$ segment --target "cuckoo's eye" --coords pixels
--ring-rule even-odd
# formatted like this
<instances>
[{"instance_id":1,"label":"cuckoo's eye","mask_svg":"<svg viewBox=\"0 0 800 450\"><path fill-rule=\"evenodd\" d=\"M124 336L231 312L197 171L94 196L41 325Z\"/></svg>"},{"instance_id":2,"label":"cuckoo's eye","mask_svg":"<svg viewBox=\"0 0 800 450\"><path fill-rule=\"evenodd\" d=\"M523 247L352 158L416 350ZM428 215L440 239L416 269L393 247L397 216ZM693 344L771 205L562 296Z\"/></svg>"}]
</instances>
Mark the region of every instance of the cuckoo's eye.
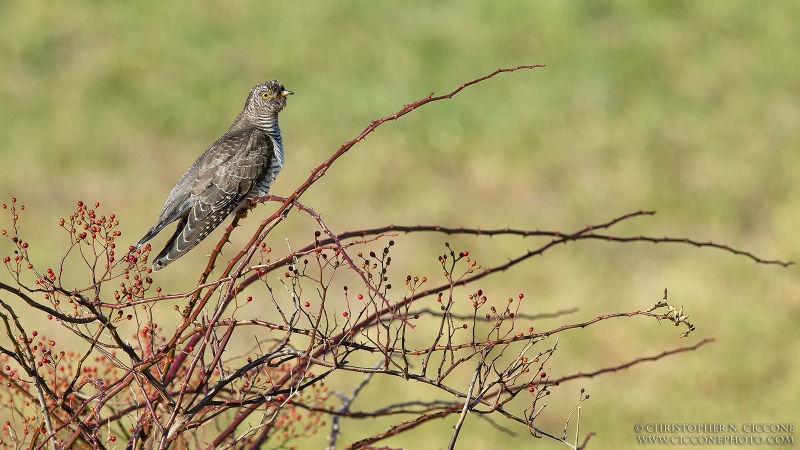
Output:
<instances>
[{"instance_id":1,"label":"cuckoo's eye","mask_svg":"<svg viewBox=\"0 0 800 450\"><path fill-rule=\"evenodd\" d=\"M261 95L265 100L269 100L271 96L269 92L266 91L261 94Z\"/></svg>"}]
</instances>

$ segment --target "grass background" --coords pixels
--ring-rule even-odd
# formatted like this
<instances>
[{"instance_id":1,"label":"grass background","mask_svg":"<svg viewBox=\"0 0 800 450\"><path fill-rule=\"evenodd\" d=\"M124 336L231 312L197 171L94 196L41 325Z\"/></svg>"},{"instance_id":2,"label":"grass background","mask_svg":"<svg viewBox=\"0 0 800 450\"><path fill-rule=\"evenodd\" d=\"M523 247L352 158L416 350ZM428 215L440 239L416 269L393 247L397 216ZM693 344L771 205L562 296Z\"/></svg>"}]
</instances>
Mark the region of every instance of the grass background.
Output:
<instances>
[{"instance_id":1,"label":"grass background","mask_svg":"<svg viewBox=\"0 0 800 450\"><path fill-rule=\"evenodd\" d=\"M543 62L547 68L504 75L383 127L345 157L302 199L338 231L395 223L573 230L639 209L657 209L659 215L624 225L621 233L713 238L769 258L800 259L800 177L800 71L799 2L693 1L610 2L514 1L373 2L286 2L209 1L197 2L0 1L0 199L17 196L27 207L22 224L35 260L52 265L66 244L56 225L78 200L98 201L121 219L123 235L132 243L152 225L164 198L188 164L228 127L253 84L275 77L296 93L280 118L288 161L272 192L289 194L322 160L371 121L433 91L441 93L499 67ZM604 324L563 337L552 368L554 376L612 365L712 336L718 342L701 350L612 375L561 385L539 426L558 434L582 386L593 396L583 410L581 430L598 432L593 448L617 448L635 445L634 423L797 423L800 416L800 311L796 268L765 267L724 253L687 247L580 243L523 264L481 287L499 299L525 291L531 313L579 306L571 321L651 306L668 286L672 303L684 306L699 330L687 340L678 340L676 329L640 319ZM436 259L445 237L399 238L397 259L417 275L437 276ZM536 244L516 239L448 238L457 248L465 248L484 265L500 262ZM507 422L519 437L502 435L472 415L461 439L471 449L532 445L526 431ZM190 288L216 235L156 277L156 283L173 290ZM416 436L387 440L386 445L413 448L446 448L452 419L424 426ZM302 241L314 226L298 215L270 237L274 249L287 237ZM352 441L402 420L345 422L343 439ZM384 380L365 392L359 407L367 408L389 401L377 397L389 387L398 392L411 388L395 380ZM254 214L266 217L271 209L262 205ZM560 448L558 443L543 441L542 448Z\"/></svg>"}]
</instances>

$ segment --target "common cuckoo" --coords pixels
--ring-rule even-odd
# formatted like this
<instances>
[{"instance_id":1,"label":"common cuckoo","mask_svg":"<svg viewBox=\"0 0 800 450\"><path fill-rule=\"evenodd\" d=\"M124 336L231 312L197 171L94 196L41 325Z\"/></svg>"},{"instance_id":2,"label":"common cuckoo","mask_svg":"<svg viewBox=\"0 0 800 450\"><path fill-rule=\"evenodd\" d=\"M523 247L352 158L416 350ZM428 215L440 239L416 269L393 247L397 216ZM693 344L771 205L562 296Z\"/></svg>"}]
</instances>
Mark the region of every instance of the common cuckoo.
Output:
<instances>
[{"instance_id":1,"label":"common cuckoo","mask_svg":"<svg viewBox=\"0 0 800 450\"><path fill-rule=\"evenodd\" d=\"M141 247L172 222L178 221L177 229L154 261L152 267L154 271L160 270L188 252L205 238L232 213L243 208L251 208L250 199L267 195L271 185L282 168L284 161L284 153L277 115L286 106L287 96L294 94L276 80L269 80L253 87L242 110L226 133L197 158L170 193L162 207L156 223L137 244L136 248Z\"/></svg>"}]
</instances>

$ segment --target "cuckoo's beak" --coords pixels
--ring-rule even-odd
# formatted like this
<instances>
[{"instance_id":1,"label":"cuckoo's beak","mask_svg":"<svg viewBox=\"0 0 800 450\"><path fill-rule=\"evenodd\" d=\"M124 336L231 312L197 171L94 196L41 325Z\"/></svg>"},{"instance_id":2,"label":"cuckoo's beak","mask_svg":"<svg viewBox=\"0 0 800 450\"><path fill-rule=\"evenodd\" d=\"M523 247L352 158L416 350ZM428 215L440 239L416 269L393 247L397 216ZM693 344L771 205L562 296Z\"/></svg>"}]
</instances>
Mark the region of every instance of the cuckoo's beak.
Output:
<instances>
[{"instance_id":1,"label":"cuckoo's beak","mask_svg":"<svg viewBox=\"0 0 800 450\"><path fill-rule=\"evenodd\" d=\"M294 92L288 90L284 90L278 95L281 97L286 97L290 95L294 95Z\"/></svg>"}]
</instances>

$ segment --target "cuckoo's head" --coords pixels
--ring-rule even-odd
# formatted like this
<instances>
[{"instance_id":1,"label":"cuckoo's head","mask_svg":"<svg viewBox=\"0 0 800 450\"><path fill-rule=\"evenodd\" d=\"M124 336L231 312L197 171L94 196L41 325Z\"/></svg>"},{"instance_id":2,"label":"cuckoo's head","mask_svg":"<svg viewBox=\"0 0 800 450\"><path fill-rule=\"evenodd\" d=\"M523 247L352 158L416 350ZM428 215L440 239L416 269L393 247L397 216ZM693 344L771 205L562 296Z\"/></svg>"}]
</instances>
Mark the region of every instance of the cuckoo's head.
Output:
<instances>
[{"instance_id":1,"label":"cuckoo's head","mask_svg":"<svg viewBox=\"0 0 800 450\"><path fill-rule=\"evenodd\" d=\"M285 89L283 85L277 80L268 80L253 87L248 98L245 109L249 110L259 116L266 115L271 116L276 114L282 110L286 105L286 97L293 94L293 92Z\"/></svg>"}]
</instances>

